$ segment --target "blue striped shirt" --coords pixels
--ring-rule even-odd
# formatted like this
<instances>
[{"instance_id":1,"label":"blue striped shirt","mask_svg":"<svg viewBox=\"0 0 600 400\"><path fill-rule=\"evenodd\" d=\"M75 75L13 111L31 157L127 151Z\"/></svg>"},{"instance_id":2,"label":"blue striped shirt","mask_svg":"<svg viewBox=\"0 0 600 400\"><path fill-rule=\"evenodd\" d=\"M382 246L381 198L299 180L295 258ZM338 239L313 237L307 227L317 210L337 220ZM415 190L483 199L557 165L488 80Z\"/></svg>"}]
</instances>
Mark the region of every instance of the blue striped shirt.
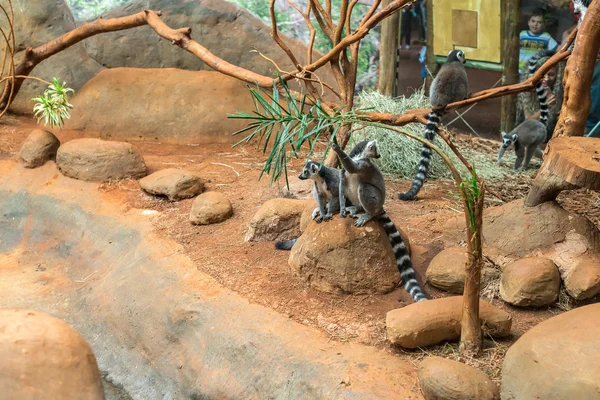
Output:
<instances>
[{"instance_id":1,"label":"blue striped shirt","mask_svg":"<svg viewBox=\"0 0 600 400\"><path fill-rule=\"evenodd\" d=\"M520 43L519 66L519 71L521 71L531 57L542 50L553 50L557 48L558 44L549 33L545 32L538 35L534 35L527 30L520 31Z\"/></svg>"}]
</instances>

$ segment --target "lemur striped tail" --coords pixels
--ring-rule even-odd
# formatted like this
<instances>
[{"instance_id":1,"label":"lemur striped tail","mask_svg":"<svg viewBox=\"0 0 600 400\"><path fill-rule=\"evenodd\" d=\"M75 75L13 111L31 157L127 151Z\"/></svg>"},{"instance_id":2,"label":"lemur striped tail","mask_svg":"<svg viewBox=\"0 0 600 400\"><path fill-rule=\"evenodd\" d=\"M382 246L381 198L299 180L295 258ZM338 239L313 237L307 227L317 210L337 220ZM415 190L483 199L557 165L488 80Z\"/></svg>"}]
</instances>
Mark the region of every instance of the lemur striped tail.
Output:
<instances>
[{"instance_id":1,"label":"lemur striped tail","mask_svg":"<svg viewBox=\"0 0 600 400\"><path fill-rule=\"evenodd\" d=\"M539 120L545 125L549 124L548 123L549 115L549 110L548 105L546 99L546 91L542 85L541 80L536 84L536 92L540 105L540 116ZM539 60L543 57L550 56L555 53L551 51L541 51L531 57L528 62L528 71L530 76L536 72L537 68L537 64Z\"/></svg>"},{"instance_id":2,"label":"lemur striped tail","mask_svg":"<svg viewBox=\"0 0 600 400\"><path fill-rule=\"evenodd\" d=\"M422 187L427 175L428 167L430 163L432 152L431 148L427 145L423 145L419 167L419 171L414 179L411 187L409 191L405 193L400 193L398 196L400 200L413 200L416 196ZM424 135L426 139L432 142L434 141L437 127L441 120L442 112L441 110L432 110L429 114Z\"/></svg>"},{"instance_id":3,"label":"lemur striped tail","mask_svg":"<svg viewBox=\"0 0 600 400\"><path fill-rule=\"evenodd\" d=\"M427 300L417 280L408 251L397 229L385 211L378 218L382 224L394 251L396 262L405 289L416 302Z\"/></svg>"},{"instance_id":4,"label":"lemur striped tail","mask_svg":"<svg viewBox=\"0 0 600 400\"><path fill-rule=\"evenodd\" d=\"M292 240L278 241L275 244L275 248L279 250L291 250L291 249L295 243L296 243L297 239L290 239Z\"/></svg>"}]
</instances>

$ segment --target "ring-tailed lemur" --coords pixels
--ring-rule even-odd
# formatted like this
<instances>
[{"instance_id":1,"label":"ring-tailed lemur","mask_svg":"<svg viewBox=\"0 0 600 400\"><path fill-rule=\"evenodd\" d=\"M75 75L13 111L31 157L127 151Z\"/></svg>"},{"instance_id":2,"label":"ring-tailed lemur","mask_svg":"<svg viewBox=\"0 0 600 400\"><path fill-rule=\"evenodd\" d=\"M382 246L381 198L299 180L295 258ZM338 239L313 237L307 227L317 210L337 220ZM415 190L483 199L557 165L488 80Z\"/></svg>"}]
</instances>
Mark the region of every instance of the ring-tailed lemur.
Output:
<instances>
[{"instance_id":1,"label":"ring-tailed lemur","mask_svg":"<svg viewBox=\"0 0 600 400\"><path fill-rule=\"evenodd\" d=\"M424 136L428 140L433 142L435 138L435 133L444 111L444 109L448 104L465 99L468 94L468 83L467 74L463 64L466 62L464 52L460 50L452 50L448 55L446 62L440 69L433 81L430 88L430 100L433 108L428 117ZM409 191L398 195L400 200L413 200L422 187L427 175L428 167L430 163L432 152L429 146L423 145L419 167L419 171L414 179L411 187Z\"/></svg>"},{"instance_id":2,"label":"ring-tailed lemur","mask_svg":"<svg viewBox=\"0 0 600 400\"><path fill-rule=\"evenodd\" d=\"M405 289L416 302L427 300L417 280L408 251L397 229L383 208L385 200L385 182L380 171L370 158L380 158L376 141L362 141L356 145L348 155L335 143L332 148L337 154L344 169L340 181L340 216L344 217L347 210L351 216L356 217L355 226L362 226L368 221L375 218L382 224L392 247L400 275ZM345 208L345 198L352 202L356 206ZM364 210L364 214L357 213Z\"/></svg>"},{"instance_id":3,"label":"ring-tailed lemur","mask_svg":"<svg viewBox=\"0 0 600 400\"><path fill-rule=\"evenodd\" d=\"M518 170L523 162L522 170L526 169L531 159L534 155L542 159L542 151L538 146L546 140L546 126L540 121L532 119L526 120L509 133L502 132L502 137L503 143L498 154L498 165L500 165L502 157L505 151L511 144L514 145L515 151L517 158L514 166L514 170Z\"/></svg>"},{"instance_id":4,"label":"ring-tailed lemur","mask_svg":"<svg viewBox=\"0 0 600 400\"><path fill-rule=\"evenodd\" d=\"M547 142L550 136L547 129L549 109L546 99L546 91L540 79L536 86L536 93L540 106L540 116L539 120L526 119L509 133L502 132L501 137L503 142L499 150L498 157L498 165L500 165L504 152L513 144L517 158L513 170L518 170L523 162L522 170L526 169L532 157L535 156L541 159L543 152L538 146L542 143ZM542 58L551 56L556 53L553 51L543 50L531 57L528 61L528 71L530 76L536 72L538 61Z\"/></svg>"},{"instance_id":5,"label":"ring-tailed lemur","mask_svg":"<svg viewBox=\"0 0 600 400\"><path fill-rule=\"evenodd\" d=\"M539 121L543 123L545 127L546 125L547 127L548 121L549 110L546 97L546 91L542 83L541 79L536 85L536 93L539 101L540 107L540 116ZM528 66L530 77L536 72L537 68L537 64L540 59L544 57L549 57L555 54L555 51L543 50L532 56L528 61Z\"/></svg>"},{"instance_id":6,"label":"ring-tailed lemur","mask_svg":"<svg viewBox=\"0 0 600 400\"><path fill-rule=\"evenodd\" d=\"M340 210L339 186L341 170L327 167L309 159L306 163L301 174L297 177L301 180L310 179L314 181L313 196L318 205L312 212L312 219L318 223L331 219L332 215ZM290 250L297 240L297 238L289 240L275 242L276 249L283 250Z\"/></svg>"},{"instance_id":7,"label":"ring-tailed lemur","mask_svg":"<svg viewBox=\"0 0 600 400\"><path fill-rule=\"evenodd\" d=\"M580 30L581 26L582 23L586 13L589 6L593 0L573 0L573 5L574 11L575 13L579 12L580 16L578 22L578 30ZM575 44L575 40L572 45L569 47L569 51L572 52Z\"/></svg>"}]
</instances>

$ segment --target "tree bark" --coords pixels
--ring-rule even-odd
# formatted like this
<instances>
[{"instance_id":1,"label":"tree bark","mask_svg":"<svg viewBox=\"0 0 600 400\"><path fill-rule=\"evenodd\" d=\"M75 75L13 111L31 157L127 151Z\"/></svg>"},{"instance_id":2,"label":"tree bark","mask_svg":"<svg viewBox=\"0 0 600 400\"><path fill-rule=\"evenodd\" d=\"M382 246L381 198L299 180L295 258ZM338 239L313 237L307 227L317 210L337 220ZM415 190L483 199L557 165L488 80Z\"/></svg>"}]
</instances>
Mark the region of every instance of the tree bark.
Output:
<instances>
[{"instance_id":1,"label":"tree bark","mask_svg":"<svg viewBox=\"0 0 600 400\"><path fill-rule=\"evenodd\" d=\"M518 77L519 71L518 67L519 55L519 33L518 28L520 13L520 0L503 0L502 5L502 15L501 20L505 21L503 29L504 46L503 49L503 85L514 84L518 82ZM501 109L501 130L505 132L509 132L515 127L516 107L516 95L512 94L502 98Z\"/></svg>"},{"instance_id":2,"label":"tree bark","mask_svg":"<svg viewBox=\"0 0 600 400\"><path fill-rule=\"evenodd\" d=\"M586 122L591 108L590 89L594 68L600 46L600 1L593 1L589 7L579 30L572 55L567 62L564 75L564 99L559 119L553 137L566 136L583 136Z\"/></svg>"},{"instance_id":3,"label":"tree bark","mask_svg":"<svg viewBox=\"0 0 600 400\"><path fill-rule=\"evenodd\" d=\"M561 191L577 188L585 188L593 190L600 190L600 139L596 138L576 137L558 137L552 139L547 146L547 153L543 163L533 183L525 203L526 206L532 207L547 201L555 200Z\"/></svg>"},{"instance_id":4,"label":"tree bark","mask_svg":"<svg viewBox=\"0 0 600 400\"><path fill-rule=\"evenodd\" d=\"M433 74L435 74L437 69L437 65L435 61L435 56L433 50L433 45L434 41L433 36L433 29L434 25L433 16L433 0L426 0L426 27L427 25L426 34L426 66L429 71ZM433 79L426 71L425 87L425 91L428 95L431 83Z\"/></svg>"},{"instance_id":5,"label":"tree bark","mask_svg":"<svg viewBox=\"0 0 600 400\"><path fill-rule=\"evenodd\" d=\"M482 236L484 196L485 192L485 184L480 184L479 197L475 206L475 227L467 229L468 233L467 249L468 253L468 262L465 269L466 275L463 296L463 306L461 322L461 337L459 347L459 351L461 354L474 357L481 352L483 339L480 319L479 316L479 300L481 284L482 256L482 244L481 240ZM467 201L463 193L463 198L465 205L465 215L467 228L471 226L470 216L468 212Z\"/></svg>"},{"instance_id":6,"label":"tree bark","mask_svg":"<svg viewBox=\"0 0 600 400\"><path fill-rule=\"evenodd\" d=\"M381 26L381 34L380 51L379 68L378 91L384 95L389 96L394 96L394 88L395 78L398 72L396 59L397 55L398 43L399 12L397 12L382 21ZM383 0L382 5L384 7L389 6L390 0Z\"/></svg>"}]
</instances>

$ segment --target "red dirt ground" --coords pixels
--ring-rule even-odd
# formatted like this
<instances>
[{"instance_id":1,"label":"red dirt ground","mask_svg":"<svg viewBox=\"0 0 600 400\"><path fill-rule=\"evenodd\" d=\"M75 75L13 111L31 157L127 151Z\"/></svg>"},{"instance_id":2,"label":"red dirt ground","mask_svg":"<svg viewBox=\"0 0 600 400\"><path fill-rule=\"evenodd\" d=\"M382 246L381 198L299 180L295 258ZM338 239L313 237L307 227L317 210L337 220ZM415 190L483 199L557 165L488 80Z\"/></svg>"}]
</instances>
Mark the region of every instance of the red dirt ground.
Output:
<instances>
[{"instance_id":1,"label":"red dirt ground","mask_svg":"<svg viewBox=\"0 0 600 400\"><path fill-rule=\"evenodd\" d=\"M141 151L151 172L170 167L183 168L196 172L207 180L206 190L218 191L228 196L234 208L234 217L222 223L206 226L192 226L188 220L192 199L174 202L148 195L141 191L136 180L99 184L97 188L134 208L157 210L160 214L154 218L154 229L181 245L181 250L195 262L198 269L211 275L221 284L239 293L251 302L269 307L305 325L317 327L328 334L331 340L357 342L385 349L390 353L416 360L431 352L459 360L455 345L440 345L427 350L408 352L390 345L385 339L385 316L388 311L412 303L410 297L401 287L386 295L340 296L315 291L291 274L287 261L289 252L275 250L272 242L244 242L243 237L248 223L263 202L274 197L290 196L282 184L269 187L267 177L257 181L264 156L251 146L233 149L228 145L188 146L143 142L133 142ZM443 224L461 208L458 199L454 196L450 182L429 181L421 192L419 201L403 203L395 199L397 193L408 186L409 181L388 181L388 197L386 208L391 217L410 237L414 262L420 282L424 282L425 270L430 261L443 247L441 237ZM511 313L513 317L512 337L497 342L486 339L485 355L479 360L464 360L484 370L497 382L503 353L518 337L539 322L561 312L557 306L536 309L518 309L494 299L493 304ZM31 118L8 116L0 120L0 159L16 159L21 143L36 125ZM573 192L561 200L573 211L585 211L597 225L600 220L596 194ZM495 182L490 185L508 198L523 197L528 181L512 187L505 182ZM295 179L292 194L298 197L310 197L310 185L298 185L300 181ZM61 142L81 136L79 132L55 131ZM424 288L433 297L444 297L444 293L425 283ZM290 176L299 173L301 160L294 160L289 169ZM472 143L473 139L463 137L459 142Z\"/></svg>"}]
</instances>

